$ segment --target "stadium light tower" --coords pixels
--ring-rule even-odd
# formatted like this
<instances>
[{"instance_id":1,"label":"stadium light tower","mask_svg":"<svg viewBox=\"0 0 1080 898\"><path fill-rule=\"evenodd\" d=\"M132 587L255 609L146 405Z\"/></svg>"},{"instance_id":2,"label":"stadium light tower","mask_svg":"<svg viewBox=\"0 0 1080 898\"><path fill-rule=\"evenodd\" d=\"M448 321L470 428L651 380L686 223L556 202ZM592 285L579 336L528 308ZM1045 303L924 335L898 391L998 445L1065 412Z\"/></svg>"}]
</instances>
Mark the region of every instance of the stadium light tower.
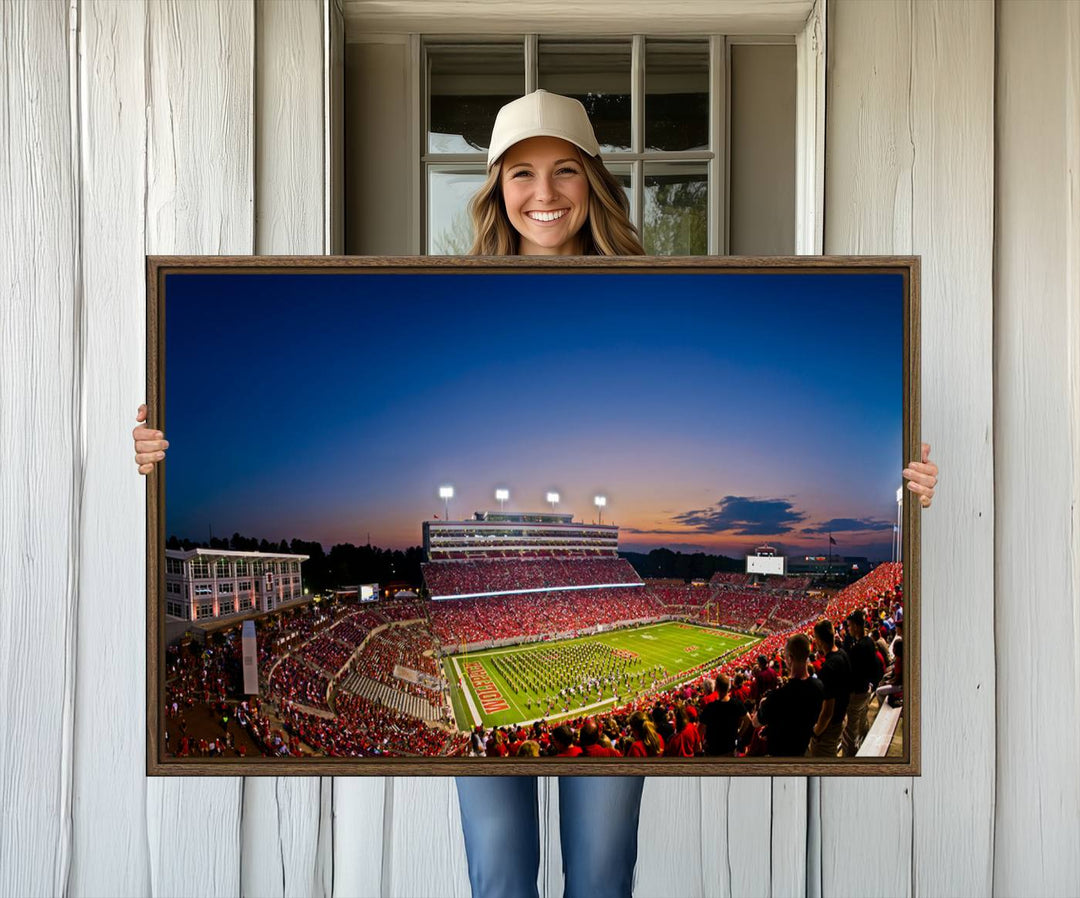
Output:
<instances>
[{"instance_id":1,"label":"stadium light tower","mask_svg":"<svg viewBox=\"0 0 1080 898\"><path fill-rule=\"evenodd\" d=\"M501 488L495 490L495 498L500 504L500 511L504 510L505 503L509 498L509 493L508 489Z\"/></svg>"},{"instance_id":2,"label":"stadium light tower","mask_svg":"<svg viewBox=\"0 0 1080 898\"><path fill-rule=\"evenodd\" d=\"M445 520L449 520L449 501L454 497L454 490L452 486L447 485L439 487L439 496L444 500L445 514Z\"/></svg>"},{"instance_id":3,"label":"stadium light tower","mask_svg":"<svg viewBox=\"0 0 1080 898\"><path fill-rule=\"evenodd\" d=\"M598 509L599 517L599 523L602 524L602 517L603 509L606 505L607 500L605 496L601 495L594 496L594 503Z\"/></svg>"},{"instance_id":4,"label":"stadium light tower","mask_svg":"<svg viewBox=\"0 0 1080 898\"><path fill-rule=\"evenodd\" d=\"M559 493L554 491L549 491L546 495L546 499L552 506L553 511L554 511L560 499Z\"/></svg>"}]
</instances>

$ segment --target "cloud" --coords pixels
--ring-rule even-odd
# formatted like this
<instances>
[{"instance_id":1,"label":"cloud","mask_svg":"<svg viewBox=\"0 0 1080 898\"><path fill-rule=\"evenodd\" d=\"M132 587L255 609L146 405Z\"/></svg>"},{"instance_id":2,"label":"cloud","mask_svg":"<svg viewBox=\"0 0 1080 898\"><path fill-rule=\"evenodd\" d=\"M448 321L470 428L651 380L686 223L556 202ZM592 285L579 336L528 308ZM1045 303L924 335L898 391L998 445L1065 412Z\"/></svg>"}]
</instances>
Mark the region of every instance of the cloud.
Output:
<instances>
[{"instance_id":1,"label":"cloud","mask_svg":"<svg viewBox=\"0 0 1080 898\"><path fill-rule=\"evenodd\" d=\"M817 534L853 532L884 531L891 531L893 527L893 521L876 520L872 519L835 518L810 528L803 528L801 532L805 534Z\"/></svg>"},{"instance_id":2,"label":"cloud","mask_svg":"<svg viewBox=\"0 0 1080 898\"><path fill-rule=\"evenodd\" d=\"M672 520L699 532L712 533L727 533L738 536L769 536L792 532L795 525L807 519L806 513L798 510L788 500L735 496L724 497L712 507L684 512L673 516Z\"/></svg>"}]
</instances>

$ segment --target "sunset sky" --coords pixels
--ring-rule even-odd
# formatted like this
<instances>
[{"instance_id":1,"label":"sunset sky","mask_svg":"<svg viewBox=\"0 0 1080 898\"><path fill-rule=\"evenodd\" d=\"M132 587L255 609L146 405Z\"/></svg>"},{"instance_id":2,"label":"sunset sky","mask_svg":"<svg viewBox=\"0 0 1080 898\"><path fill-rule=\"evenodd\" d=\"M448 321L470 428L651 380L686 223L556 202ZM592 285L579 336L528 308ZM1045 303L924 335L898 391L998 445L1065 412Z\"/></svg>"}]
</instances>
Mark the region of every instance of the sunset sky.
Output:
<instances>
[{"instance_id":1,"label":"sunset sky","mask_svg":"<svg viewBox=\"0 0 1080 898\"><path fill-rule=\"evenodd\" d=\"M453 484L452 518L498 507L493 490L509 488L508 510L546 511L545 492L560 492L559 511L594 521L593 496L607 495L604 521L620 525L620 549L642 551L657 547L740 555L766 541L790 554L826 552L830 527L840 554L888 558L902 463L902 281L898 274L431 274L407 275L169 275L166 341L167 533L194 539L229 535L362 543L397 549L421 543L421 521L444 514L438 486Z\"/></svg>"}]
</instances>

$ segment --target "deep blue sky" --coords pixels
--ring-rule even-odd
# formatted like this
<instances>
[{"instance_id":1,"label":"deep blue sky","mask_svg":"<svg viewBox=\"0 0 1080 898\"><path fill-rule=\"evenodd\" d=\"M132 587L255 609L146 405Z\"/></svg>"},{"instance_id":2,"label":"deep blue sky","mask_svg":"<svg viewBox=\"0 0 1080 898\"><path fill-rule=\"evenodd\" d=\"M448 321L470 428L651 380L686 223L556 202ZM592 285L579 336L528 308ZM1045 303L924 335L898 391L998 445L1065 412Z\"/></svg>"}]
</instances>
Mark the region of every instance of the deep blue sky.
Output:
<instances>
[{"instance_id":1,"label":"deep blue sky","mask_svg":"<svg viewBox=\"0 0 1080 898\"><path fill-rule=\"evenodd\" d=\"M421 521L443 511L437 487L453 483L452 518L495 507L494 488L510 489L509 510L541 510L547 489L561 492L560 510L591 521L597 492L609 496L604 518L622 526L621 547L642 550L660 546L737 554L766 540L789 550L824 550L830 525L840 553L888 557L902 460L902 282L899 275L735 274L431 274L407 275L184 274L167 277L166 350L167 532L198 539L213 534L362 543L398 548L420 543Z\"/></svg>"}]
</instances>

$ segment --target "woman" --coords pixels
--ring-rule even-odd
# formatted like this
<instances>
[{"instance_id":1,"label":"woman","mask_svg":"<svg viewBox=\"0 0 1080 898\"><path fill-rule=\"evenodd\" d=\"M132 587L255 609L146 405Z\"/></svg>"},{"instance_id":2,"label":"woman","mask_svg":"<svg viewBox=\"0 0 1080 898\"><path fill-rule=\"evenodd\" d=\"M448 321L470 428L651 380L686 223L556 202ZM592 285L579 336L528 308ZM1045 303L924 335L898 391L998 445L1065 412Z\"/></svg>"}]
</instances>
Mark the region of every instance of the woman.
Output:
<instances>
[{"instance_id":1,"label":"woman","mask_svg":"<svg viewBox=\"0 0 1080 898\"><path fill-rule=\"evenodd\" d=\"M629 721L629 726L634 740L631 744L626 756L628 758L659 757L664 753L664 741L662 737L657 731L652 721L643 711L639 710L632 715Z\"/></svg>"},{"instance_id":2,"label":"woman","mask_svg":"<svg viewBox=\"0 0 1080 898\"><path fill-rule=\"evenodd\" d=\"M473 255L641 255L644 251L628 215L628 203L621 187L599 159L599 145L584 109L578 101L540 90L505 105L496 118L488 153L488 178L469 206L475 230ZM631 894L643 777L560 777L560 823L566 898ZM539 865L539 808L536 777L481 776L457 778L458 794L474 898L536 896ZM133 431L138 469L145 475L161 460L168 445L162 433L139 424ZM923 445L923 458L903 471L909 487L927 507L932 497L938 468L928 461L929 446ZM651 723L641 713L639 740L647 757ZM141 406L136 420L146 421L146 405ZM653 756L662 751L657 738Z\"/></svg>"},{"instance_id":3,"label":"woman","mask_svg":"<svg viewBox=\"0 0 1080 898\"><path fill-rule=\"evenodd\" d=\"M894 656L892 664L875 692L881 708L887 700L892 707L901 703L903 691L903 639L897 639L894 645Z\"/></svg>"},{"instance_id":4,"label":"woman","mask_svg":"<svg viewBox=\"0 0 1080 898\"><path fill-rule=\"evenodd\" d=\"M496 117L488 152L488 177L469 205L475 233L472 255L641 255L644 251L629 217L625 192L599 159L599 146L583 106L578 101L540 90L505 105ZM643 777L562 777L559 781L560 828L566 895L630 896L637 851L637 831ZM536 896L539 865L539 809L536 777L458 777L457 786L473 896Z\"/></svg>"}]
</instances>

